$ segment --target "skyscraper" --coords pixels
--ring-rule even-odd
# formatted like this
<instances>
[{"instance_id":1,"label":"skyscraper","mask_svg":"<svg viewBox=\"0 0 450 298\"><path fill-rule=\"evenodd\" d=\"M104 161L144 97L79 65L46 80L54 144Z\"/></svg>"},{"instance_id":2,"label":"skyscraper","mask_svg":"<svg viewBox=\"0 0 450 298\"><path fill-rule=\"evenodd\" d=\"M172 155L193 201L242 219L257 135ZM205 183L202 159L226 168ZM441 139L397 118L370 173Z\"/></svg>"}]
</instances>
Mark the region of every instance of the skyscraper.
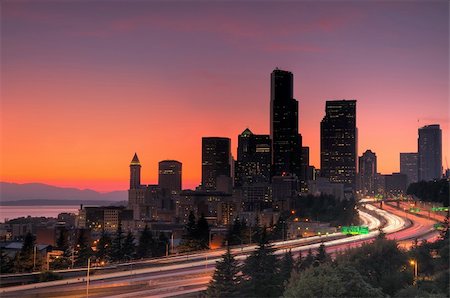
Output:
<instances>
[{"instance_id":1,"label":"skyscraper","mask_svg":"<svg viewBox=\"0 0 450 298\"><path fill-rule=\"evenodd\" d=\"M182 188L182 163L178 161L174 160L165 160L159 162L159 170L158 183L160 188L168 190L171 194L175 194L180 192Z\"/></svg>"},{"instance_id":2,"label":"skyscraper","mask_svg":"<svg viewBox=\"0 0 450 298\"><path fill-rule=\"evenodd\" d=\"M334 183L343 183L345 187L354 189L355 185L357 148L356 109L356 100L336 100L336 101L326 101L326 114L321 122L321 176L327 178Z\"/></svg>"},{"instance_id":3,"label":"skyscraper","mask_svg":"<svg viewBox=\"0 0 450 298\"><path fill-rule=\"evenodd\" d=\"M259 135L253 134L247 127L238 137L238 143L237 158L235 170L235 186L241 186L245 184L250 184L262 182L266 183L270 183L271 159L271 141L269 135Z\"/></svg>"},{"instance_id":4,"label":"skyscraper","mask_svg":"<svg viewBox=\"0 0 450 298\"><path fill-rule=\"evenodd\" d=\"M440 179L442 176L442 132L438 123L437 124L429 125L419 128L418 132L419 136L418 141L418 177L419 181L423 180L428 181L435 179Z\"/></svg>"},{"instance_id":5,"label":"skyscraper","mask_svg":"<svg viewBox=\"0 0 450 298\"><path fill-rule=\"evenodd\" d=\"M128 191L128 209L133 209L133 219L142 219L142 207L145 201L146 185L141 185L141 166L140 162L136 153L135 154L130 164L130 188Z\"/></svg>"},{"instance_id":6,"label":"skyscraper","mask_svg":"<svg viewBox=\"0 0 450 298\"><path fill-rule=\"evenodd\" d=\"M359 167L360 189L363 195L374 195L376 191L375 181L377 172L377 158L375 153L370 150L366 150L360 158L359 156Z\"/></svg>"},{"instance_id":7,"label":"skyscraper","mask_svg":"<svg viewBox=\"0 0 450 298\"><path fill-rule=\"evenodd\" d=\"M202 186L204 190L217 190L217 179L221 176L226 179L227 178L231 179L231 142L229 138L213 137L202 137Z\"/></svg>"},{"instance_id":8,"label":"skyscraper","mask_svg":"<svg viewBox=\"0 0 450 298\"><path fill-rule=\"evenodd\" d=\"M418 153L400 153L400 173L405 174L407 177L407 184L414 183L418 181Z\"/></svg>"},{"instance_id":9,"label":"skyscraper","mask_svg":"<svg viewBox=\"0 0 450 298\"><path fill-rule=\"evenodd\" d=\"M293 73L276 68L271 75L271 91L270 114L270 135L272 142L272 170L273 176L280 176L288 174L294 174L301 179L301 151L302 143L298 128L298 102L293 97Z\"/></svg>"},{"instance_id":10,"label":"skyscraper","mask_svg":"<svg viewBox=\"0 0 450 298\"><path fill-rule=\"evenodd\" d=\"M130 189L136 189L140 188L141 182L140 176L141 170L141 166L140 162L136 153L135 154L130 164Z\"/></svg>"}]
</instances>

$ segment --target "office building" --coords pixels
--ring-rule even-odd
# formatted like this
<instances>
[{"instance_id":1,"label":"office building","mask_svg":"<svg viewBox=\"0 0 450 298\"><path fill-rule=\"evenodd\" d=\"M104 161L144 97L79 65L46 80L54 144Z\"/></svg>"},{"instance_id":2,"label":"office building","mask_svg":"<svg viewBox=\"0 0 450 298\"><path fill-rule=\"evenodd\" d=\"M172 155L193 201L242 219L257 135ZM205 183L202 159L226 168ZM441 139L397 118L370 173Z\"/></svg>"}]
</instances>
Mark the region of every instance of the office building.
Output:
<instances>
[{"instance_id":1,"label":"office building","mask_svg":"<svg viewBox=\"0 0 450 298\"><path fill-rule=\"evenodd\" d=\"M301 179L304 179L301 176L301 150L302 142L298 127L298 102L293 97L293 73L276 68L271 75L271 90L270 113L270 135L272 142L272 176L280 176L290 174L295 175Z\"/></svg>"},{"instance_id":2,"label":"office building","mask_svg":"<svg viewBox=\"0 0 450 298\"><path fill-rule=\"evenodd\" d=\"M159 166L158 185L164 191L168 191L171 195L176 194L180 192L182 188L182 163L178 161L174 160L165 160L159 162Z\"/></svg>"},{"instance_id":3,"label":"office building","mask_svg":"<svg viewBox=\"0 0 450 298\"><path fill-rule=\"evenodd\" d=\"M202 137L202 189L212 191L217 190L217 180L219 176L225 176L221 178L222 181L227 178L232 179L231 170L231 164L232 160L231 155L231 142L229 138L213 137Z\"/></svg>"},{"instance_id":4,"label":"office building","mask_svg":"<svg viewBox=\"0 0 450 298\"><path fill-rule=\"evenodd\" d=\"M336 101L326 101L326 114L321 122L321 176L327 178L333 183L343 183L345 188L354 190L355 186L357 157L357 139L356 116L356 100L336 100Z\"/></svg>"},{"instance_id":5,"label":"office building","mask_svg":"<svg viewBox=\"0 0 450 298\"><path fill-rule=\"evenodd\" d=\"M409 184L414 183L418 181L418 153L400 153L400 173L405 174L407 177L407 184Z\"/></svg>"},{"instance_id":6,"label":"office building","mask_svg":"<svg viewBox=\"0 0 450 298\"><path fill-rule=\"evenodd\" d=\"M238 137L237 160L235 166L235 186L240 187L245 184L264 183L270 183L271 159L271 141L269 135L255 135L247 127Z\"/></svg>"},{"instance_id":7,"label":"office building","mask_svg":"<svg viewBox=\"0 0 450 298\"><path fill-rule=\"evenodd\" d=\"M363 154L359 159L359 180L360 178L359 187L362 195L374 195L376 192L376 188L375 184L377 169L377 158L375 153L370 150L366 150Z\"/></svg>"},{"instance_id":8,"label":"office building","mask_svg":"<svg viewBox=\"0 0 450 298\"><path fill-rule=\"evenodd\" d=\"M438 123L433 125L429 125L419 128L418 135L419 133L418 142L418 181L430 181L436 179L441 179L443 170L442 167L442 132Z\"/></svg>"}]
</instances>

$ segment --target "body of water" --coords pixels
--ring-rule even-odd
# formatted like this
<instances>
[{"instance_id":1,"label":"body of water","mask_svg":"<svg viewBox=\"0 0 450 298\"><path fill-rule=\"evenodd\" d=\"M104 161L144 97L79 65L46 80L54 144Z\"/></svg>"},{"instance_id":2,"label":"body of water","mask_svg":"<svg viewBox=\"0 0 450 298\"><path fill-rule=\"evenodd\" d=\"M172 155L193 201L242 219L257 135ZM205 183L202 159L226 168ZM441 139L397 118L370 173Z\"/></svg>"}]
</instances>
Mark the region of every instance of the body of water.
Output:
<instances>
[{"instance_id":1,"label":"body of water","mask_svg":"<svg viewBox=\"0 0 450 298\"><path fill-rule=\"evenodd\" d=\"M78 214L79 205L68 205L64 206L0 206L0 222L4 223L6 219L12 219L20 217L25 217L29 216L34 217L57 217L59 213L63 213L64 212L69 213L73 213Z\"/></svg>"}]
</instances>

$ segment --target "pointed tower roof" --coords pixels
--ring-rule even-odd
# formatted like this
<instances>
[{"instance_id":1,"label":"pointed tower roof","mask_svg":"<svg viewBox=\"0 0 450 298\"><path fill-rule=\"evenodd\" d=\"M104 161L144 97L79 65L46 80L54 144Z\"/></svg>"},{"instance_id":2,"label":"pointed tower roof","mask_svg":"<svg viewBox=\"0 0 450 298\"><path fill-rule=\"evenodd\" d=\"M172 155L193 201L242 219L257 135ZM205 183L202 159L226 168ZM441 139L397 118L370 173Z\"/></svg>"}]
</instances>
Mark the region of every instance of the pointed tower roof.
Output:
<instances>
[{"instance_id":1,"label":"pointed tower roof","mask_svg":"<svg viewBox=\"0 0 450 298\"><path fill-rule=\"evenodd\" d=\"M133 158L130 164L131 165L140 165L140 163L139 159L137 155L137 153L135 153Z\"/></svg>"},{"instance_id":2,"label":"pointed tower roof","mask_svg":"<svg viewBox=\"0 0 450 298\"><path fill-rule=\"evenodd\" d=\"M246 128L241 134L241 136L248 136L253 135L253 134L249 128Z\"/></svg>"}]
</instances>

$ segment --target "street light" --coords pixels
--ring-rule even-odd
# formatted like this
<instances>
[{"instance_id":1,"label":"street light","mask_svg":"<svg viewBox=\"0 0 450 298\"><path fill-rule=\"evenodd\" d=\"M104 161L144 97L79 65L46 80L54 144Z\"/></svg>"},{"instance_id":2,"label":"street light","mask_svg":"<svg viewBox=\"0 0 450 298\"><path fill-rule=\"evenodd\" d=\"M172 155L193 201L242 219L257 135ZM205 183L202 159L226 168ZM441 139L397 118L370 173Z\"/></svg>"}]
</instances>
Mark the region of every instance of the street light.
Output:
<instances>
[{"instance_id":1,"label":"street light","mask_svg":"<svg viewBox=\"0 0 450 298\"><path fill-rule=\"evenodd\" d=\"M417 260L413 260L415 259L411 260L410 261L410 265L413 266L414 266L414 276L413 285L417 285L418 273L418 264Z\"/></svg>"},{"instance_id":2,"label":"street light","mask_svg":"<svg viewBox=\"0 0 450 298\"><path fill-rule=\"evenodd\" d=\"M89 297L89 286L90 270L91 259L89 256L88 260L87 273L87 277L86 282L87 280L86 287L86 297Z\"/></svg>"}]
</instances>

